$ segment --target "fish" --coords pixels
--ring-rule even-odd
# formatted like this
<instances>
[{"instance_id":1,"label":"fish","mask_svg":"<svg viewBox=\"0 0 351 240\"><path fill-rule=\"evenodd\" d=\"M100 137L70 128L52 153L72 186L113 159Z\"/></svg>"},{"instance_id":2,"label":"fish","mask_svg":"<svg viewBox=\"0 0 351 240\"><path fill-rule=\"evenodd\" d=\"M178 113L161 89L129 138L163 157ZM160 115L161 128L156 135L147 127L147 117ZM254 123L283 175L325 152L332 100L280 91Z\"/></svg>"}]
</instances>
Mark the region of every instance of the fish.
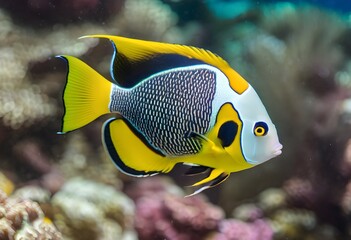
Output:
<instances>
[{"instance_id":1,"label":"fish","mask_svg":"<svg viewBox=\"0 0 351 240\"><path fill-rule=\"evenodd\" d=\"M102 126L101 135L103 147L114 164L121 172L134 177L144 177L170 172L176 164L190 165L186 176L200 175L204 176L191 186L199 188L193 194L218 185L226 180L231 173L251 168L281 154L282 146L279 141L276 128L269 116L265 107L253 87L221 57L205 49L184 45L151 41L108 35L88 35L80 38L97 38L110 40L114 50L110 66L111 80L107 79L80 59L66 55L57 56L66 62L68 70L63 95L64 112L60 134L67 133L85 126L104 114L113 114Z\"/></svg>"}]
</instances>

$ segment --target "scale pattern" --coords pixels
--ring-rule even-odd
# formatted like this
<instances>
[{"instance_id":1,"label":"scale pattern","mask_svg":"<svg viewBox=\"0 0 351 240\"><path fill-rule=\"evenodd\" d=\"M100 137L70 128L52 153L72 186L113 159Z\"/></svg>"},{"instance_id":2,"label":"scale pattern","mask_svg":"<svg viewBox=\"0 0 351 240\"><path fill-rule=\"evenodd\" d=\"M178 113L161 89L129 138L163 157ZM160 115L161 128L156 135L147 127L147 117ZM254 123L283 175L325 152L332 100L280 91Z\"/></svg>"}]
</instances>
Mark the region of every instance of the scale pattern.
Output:
<instances>
[{"instance_id":1,"label":"scale pattern","mask_svg":"<svg viewBox=\"0 0 351 240\"><path fill-rule=\"evenodd\" d=\"M145 138L151 145L164 154L170 156L177 156L197 153L201 147L201 143L193 138L189 137L189 133L194 132L200 134L204 134L209 130L212 104L215 92L215 85L216 76L215 72L205 68L194 69L181 69L160 73L149 78L137 85L131 89L123 89L117 86L113 88L110 110L113 112L118 112L132 124Z\"/></svg>"}]
</instances>

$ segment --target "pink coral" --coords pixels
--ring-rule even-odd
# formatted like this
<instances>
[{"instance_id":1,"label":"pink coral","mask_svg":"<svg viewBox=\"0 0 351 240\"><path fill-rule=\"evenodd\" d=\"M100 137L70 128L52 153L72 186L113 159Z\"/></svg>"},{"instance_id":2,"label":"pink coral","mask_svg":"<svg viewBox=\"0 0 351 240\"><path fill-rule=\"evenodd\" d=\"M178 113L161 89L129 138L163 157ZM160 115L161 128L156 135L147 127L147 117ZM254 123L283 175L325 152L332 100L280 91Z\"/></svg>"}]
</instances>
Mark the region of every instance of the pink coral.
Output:
<instances>
[{"instance_id":1,"label":"pink coral","mask_svg":"<svg viewBox=\"0 0 351 240\"><path fill-rule=\"evenodd\" d=\"M219 233L214 234L210 239L213 240L244 240L242 239L249 240L269 240L273 239L273 231L269 224L264 220L260 219L255 221L251 223L247 223L234 219L228 219L223 221L219 225Z\"/></svg>"},{"instance_id":2,"label":"pink coral","mask_svg":"<svg viewBox=\"0 0 351 240\"><path fill-rule=\"evenodd\" d=\"M220 221L224 219L224 212L219 208L211 204L201 195L185 198L183 194L179 194L179 189L173 184L163 178L156 177L139 181L128 189L129 194L136 201L136 206L135 227L139 235L140 239L145 240L154 239L183 240L200 239L206 236L211 232L216 230ZM177 191L177 195L173 194Z\"/></svg>"},{"instance_id":3,"label":"pink coral","mask_svg":"<svg viewBox=\"0 0 351 240\"><path fill-rule=\"evenodd\" d=\"M201 236L205 236L212 231L216 230L219 223L224 217L223 211L219 208L214 206L206 201L200 195L187 198L167 194L160 198L156 196L152 197L141 197L136 203L136 213L135 226L139 234L140 239L166 239L189 240L198 238Z\"/></svg>"},{"instance_id":4,"label":"pink coral","mask_svg":"<svg viewBox=\"0 0 351 240\"><path fill-rule=\"evenodd\" d=\"M317 197L316 194L316 190L312 185L311 181L307 179L303 179L295 177L294 177L285 182L284 186L284 190L285 190L288 196L288 201L292 203L296 206L303 207L308 207L312 205L315 201Z\"/></svg>"}]
</instances>

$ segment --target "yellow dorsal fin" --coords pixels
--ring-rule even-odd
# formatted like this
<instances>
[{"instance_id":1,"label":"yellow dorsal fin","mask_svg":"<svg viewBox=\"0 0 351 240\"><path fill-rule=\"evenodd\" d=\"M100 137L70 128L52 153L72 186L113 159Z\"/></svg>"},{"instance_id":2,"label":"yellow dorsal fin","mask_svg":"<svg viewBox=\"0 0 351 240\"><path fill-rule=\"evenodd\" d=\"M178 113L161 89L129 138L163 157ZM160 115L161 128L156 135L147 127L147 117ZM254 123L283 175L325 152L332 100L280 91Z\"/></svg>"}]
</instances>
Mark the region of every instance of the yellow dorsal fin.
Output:
<instances>
[{"instance_id":1,"label":"yellow dorsal fin","mask_svg":"<svg viewBox=\"0 0 351 240\"><path fill-rule=\"evenodd\" d=\"M248 84L237 72L232 69L226 61L217 55L207 50L199 48L188 46L176 44L165 43L150 41L141 40L122 37L117 36L103 35L88 35L81 38L105 38L110 40L114 43L117 48L117 54L122 54L129 59L128 60L132 62L145 61L155 56L165 54L175 54L179 55L184 56L190 59L194 59L198 60L215 67L222 71L227 77L233 90L240 94L248 88Z\"/></svg>"}]
</instances>

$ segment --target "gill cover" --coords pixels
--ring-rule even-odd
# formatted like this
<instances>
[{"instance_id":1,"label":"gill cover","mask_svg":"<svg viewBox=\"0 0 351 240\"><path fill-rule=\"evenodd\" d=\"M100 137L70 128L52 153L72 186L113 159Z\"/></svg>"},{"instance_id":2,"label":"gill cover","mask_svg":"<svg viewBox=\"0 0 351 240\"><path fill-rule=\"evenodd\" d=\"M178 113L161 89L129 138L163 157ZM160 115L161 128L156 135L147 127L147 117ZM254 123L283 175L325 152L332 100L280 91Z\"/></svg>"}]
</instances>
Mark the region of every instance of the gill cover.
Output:
<instances>
[{"instance_id":1,"label":"gill cover","mask_svg":"<svg viewBox=\"0 0 351 240\"><path fill-rule=\"evenodd\" d=\"M243 123L239 114L234 107L232 103L224 103L220 108L217 115L215 123L213 127L205 136L213 142L214 142L217 147L216 148L207 143L203 143L203 152L208 152L216 150L220 156L223 161L216 161L216 168L224 169L229 172L235 172L252 167L252 165L246 161L241 149L242 141L242 133Z\"/></svg>"}]
</instances>

